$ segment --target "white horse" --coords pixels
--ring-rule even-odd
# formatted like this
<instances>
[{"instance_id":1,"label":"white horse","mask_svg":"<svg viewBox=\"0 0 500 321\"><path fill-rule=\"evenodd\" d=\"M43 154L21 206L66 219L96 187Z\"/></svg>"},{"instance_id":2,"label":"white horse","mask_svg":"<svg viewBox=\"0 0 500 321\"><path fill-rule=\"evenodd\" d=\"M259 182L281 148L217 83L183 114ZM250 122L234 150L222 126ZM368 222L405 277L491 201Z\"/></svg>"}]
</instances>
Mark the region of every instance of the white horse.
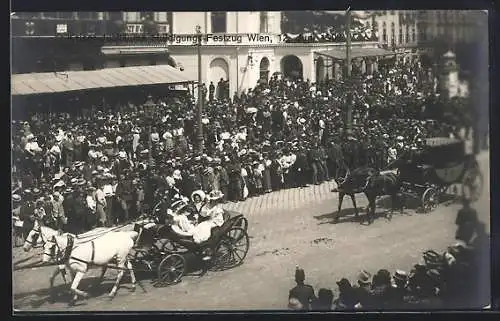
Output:
<instances>
[{"instance_id":1,"label":"white horse","mask_svg":"<svg viewBox=\"0 0 500 321\"><path fill-rule=\"evenodd\" d=\"M126 269L130 272L132 284L132 290L135 290L136 280L132 265L128 259L128 256L138 236L138 232L132 231L122 232L110 232L94 240L75 245L73 236L68 234L62 235L55 235L45 244L42 262L49 262L55 257L61 259L65 265L72 273L76 273L72 280L71 291L73 297L70 303L72 306L76 301L79 295L88 298L88 293L78 289L78 285L88 269L90 265L102 266L102 272L99 280L99 284L102 282L109 263L114 259L116 259L119 272L114 286L109 294L111 298L115 296L120 282Z\"/></svg>"},{"instance_id":2,"label":"white horse","mask_svg":"<svg viewBox=\"0 0 500 321\"><path fill-rule=\"evenodd\" d=\"M25 252L29 252L33 247L43 247L48 240L52 239L53 236L60 235L60 232L49 227L41 225L38 220L35 220L34 226L27 236L24 243L23 248Z\"/></svg>"}]
</instances>

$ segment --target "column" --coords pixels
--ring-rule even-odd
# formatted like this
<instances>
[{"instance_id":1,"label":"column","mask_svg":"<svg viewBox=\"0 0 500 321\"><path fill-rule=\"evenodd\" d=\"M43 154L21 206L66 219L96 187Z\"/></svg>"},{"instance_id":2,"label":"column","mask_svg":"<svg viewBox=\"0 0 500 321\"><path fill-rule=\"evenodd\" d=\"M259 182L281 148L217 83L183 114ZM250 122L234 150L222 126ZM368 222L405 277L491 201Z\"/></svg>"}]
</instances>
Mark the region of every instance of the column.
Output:
<instances>
[{"instance_id":1,"label":"column","mask_svg":"<svg viewBox=\"0 0 500 321\"><path fill-rule=\"evenodd\" d=\"M361 59L361 68L360 66L361 72L362 74L366 74L367 72L366 63L365 59Z\"/></svg>"},{"instance_id":2,"label":"column","mask_svg":"<svg viewBox=\"0 0 500 321\"><path fill-rule=\"evenodd\" d=\"M373 68L372 66L373 69L372 72L378 72L378 62L379 58L377 57L376 57L372 64Z\"/></svg>"},{"instance_id":3,"label":"column","mask_svg":"<svg viewBox=\"0 0 500 321\"><path fill-rule=\"evenodd\" d=\"M366 64L366 73L371 75L372 73L373 75L373 58L368 58Z\"/></svg>"}]
</instances>

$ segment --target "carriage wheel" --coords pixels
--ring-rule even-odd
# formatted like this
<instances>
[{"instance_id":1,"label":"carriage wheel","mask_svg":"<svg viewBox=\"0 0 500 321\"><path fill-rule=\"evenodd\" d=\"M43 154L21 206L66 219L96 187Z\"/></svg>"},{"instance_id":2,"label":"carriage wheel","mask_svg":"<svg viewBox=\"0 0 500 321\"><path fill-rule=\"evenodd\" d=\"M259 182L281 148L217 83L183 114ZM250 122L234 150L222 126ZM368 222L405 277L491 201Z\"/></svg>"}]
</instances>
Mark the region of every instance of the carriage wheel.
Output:
<instances>
[{"instance_id":1,"label":"carriage wheel","mask_svg":"<svg viewBox=\"0 0 500 321\"><path fill-rule=\"evenodd\" d=\"M151 213L154 217L157 217L157 215L160 210L162 205L163 205L163 201L160 201L154 205Z\"/></svg>"},{"instance_id":2,"label":"carriage wheel","mask_svg":"<svg viewBox=\"0 0 500 321\"><path fill-rule=\"evenodd\" d=\"M484 181L482 173L480 172L478 168L473 168L466 171L463 178L462 183L462 196L472 202L477 201L481 195L483 190L483 183Z\"/></svg>"},{"instance_id":3,"label":"carriage wheel","mask_svg":"<svg viewBox=\"0 0 500 321\"><path fill-rule=\"evenodd\" d=\"M235 221L234 226L237 227L238 227L246 231L247 231L248 227L248 220L244 217L242 216Z\"/></svg>"},{"instance_id":4,"label":"carriage wheel","mask_svg":"<svg viewBox=\"0 0 500 321\"><path fill-rule=\"evenodd\" d=\"M186 271L186 263L185 259L182 255L176 254L171 254L163 258L158 267L158 277L156 281L155 286L165 286L173 284L179 282L182 277Z\"/></svg>"},{"instance_id":5,"label":"carriage wheel","mask_svg":"<svg viewBox=\"0 0 500 321\"><path fill-rule=\"evenodd\" d=\"M424 213L428 213L431 212L436 209L439 204L438 194L436 190L431 187L426 189L422 196L421 203L422 201L422 209Z\"/></svg>"},{"instance_id":6,"label":"carriage wheel","mask_svg":"<svg viewBox=\"0 0 500 321\"><path fill-rule=\"evenodd\" d=\"M217 245L215 250L212 270L224 270L233 268L241 264L247 255L249 248L249 237L245 230L239 227L232 227Z\"/></svg>"}]
</instances>

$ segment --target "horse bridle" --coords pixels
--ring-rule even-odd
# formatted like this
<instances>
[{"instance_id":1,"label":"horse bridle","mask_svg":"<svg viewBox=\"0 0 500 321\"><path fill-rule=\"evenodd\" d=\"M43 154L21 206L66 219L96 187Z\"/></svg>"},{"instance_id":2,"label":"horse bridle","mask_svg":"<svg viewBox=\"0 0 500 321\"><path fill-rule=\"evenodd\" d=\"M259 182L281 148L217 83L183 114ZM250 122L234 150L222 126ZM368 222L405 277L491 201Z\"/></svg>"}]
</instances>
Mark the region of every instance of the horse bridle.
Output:
<instances>
[{"instance_id":1,"label":"horse bridle","mask_svg":"<svg viewBox=\"0 0 500 321\"><path fill-rule=\"evenodd\" d=\"M70 254L74 244L74 239L72 235L68 234L67 233L68 240L67 245L65 248L61 249L54 235L52 238L52 242L55 244L50 249L50 253L44 252L43 254L51 257L56 259L62 255L60 254L64 254L58 261L57 263L62 263L69 259Z\"/></svg>"},{"instance_id":2,"label":"horse bridle","mask_svg":"<svg viewBox=\"0 0 500 321\"><path fill-rule=\"evenodd\" d=\"M42 247L47 243L44 239L40 224L38 222L38 229L32 229L33 232L35 232L32 237L32 240L30 241L27 239L24 241L29 244L33 247L35 247L37 243L38 237L40 237L42 241Z\"/></svg>"}]
</instances>

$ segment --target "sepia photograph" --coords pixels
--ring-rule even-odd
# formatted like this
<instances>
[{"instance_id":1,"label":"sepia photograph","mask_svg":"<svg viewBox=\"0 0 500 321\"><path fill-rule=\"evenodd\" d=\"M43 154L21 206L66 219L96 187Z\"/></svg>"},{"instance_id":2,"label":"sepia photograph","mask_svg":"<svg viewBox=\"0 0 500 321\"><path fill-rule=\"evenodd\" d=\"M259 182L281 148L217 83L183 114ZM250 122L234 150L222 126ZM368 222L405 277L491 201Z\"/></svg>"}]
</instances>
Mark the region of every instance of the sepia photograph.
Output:
<instances>
[{"instance_id":1,"label":"sepia photograph","mask_svg":"<svg viewBox=\"0 0 500 321\"><path fill-rule=\"evenodd\" d=\"M491 309L488 12L484 10L347 10L341 11L213 11L11 12L11 119L12 305L15 312L175 311L381 311L460 310Z\"/></svg>"}]
</instances>

